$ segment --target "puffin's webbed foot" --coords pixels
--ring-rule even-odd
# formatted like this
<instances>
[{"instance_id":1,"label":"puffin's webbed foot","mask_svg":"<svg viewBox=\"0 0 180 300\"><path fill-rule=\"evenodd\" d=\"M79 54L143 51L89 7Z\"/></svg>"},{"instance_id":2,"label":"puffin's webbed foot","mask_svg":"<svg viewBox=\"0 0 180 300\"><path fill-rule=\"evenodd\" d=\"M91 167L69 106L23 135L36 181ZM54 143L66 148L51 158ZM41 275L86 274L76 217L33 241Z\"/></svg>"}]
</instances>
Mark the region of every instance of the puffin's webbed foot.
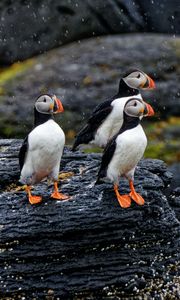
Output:
<instances>
[{"instance_id":1,"label":"puffin's webbed foot","mask_svg":"<svg viewBox=\"0 0 180 300\"><path fill-rule=\"evenodd\" d=\"M61 193L58 191L58 187L57 182L54 182L54 190L52 194L51 193L51 197L57 200L66 200L70 199L70 196L65 195Z\"/></svg>"},{"instance_id":2,"label":"puffin's webbed foot","mask_svg":"<svg viewBox=\"0 0 180 300\"><path fill-rule=\"evenodd\" d=\"M29 196L29 202L32 204L37 204L41 202L42 202L42 197L40 196L31 196L33 195Z\"/></svg>"},{"instance_id":3,"label":"puffin's webbed foot","mask_svg":"<svg viewBox=\"0 0 180 300\"><path fill-rule=\"evenodd\" d=\"M122 208L127 208L131 206L131 200L129 196L128 195L124 195L122 196L118 196L117 198L119 203Z\"/></svg>"},{"instance_id":4,"label":"puffin's webbed foot","mask_svg":"<svg viewBox=\"0 0 180 300\"><path fill-rule=\"evenodd\" d=\"M57 200L68 200L70 197L61 193L58 192L54 192L51 194L51 198L53 198Z\"/></svg>"},{"instance_id":5,"label":"puffin's webbed foot","mask_svg":"<svg viewBox=\"0 0 180 300\"><path fill-rule=\"evenodd\" d=\"M127 208L131 206L131 198L127 195L122 195L122 197L119 193L118 189L118 185L114 184L114 190L116 194L117 199L119 203L122 208Z\"/></svg>"},{"instance_id":6,"label":"puffin's webbed foot","mask_svg":"<svg viewBox=\"0 0 180 300\"><path fill-rule=\"evenodd\" d=\"M129 182L131 191L129 194L130 197L139 205L144 205L145 202L141 195L136 192L134 188L133 182L132 180Z\"/></svg>"},{"instance_id":7,"label":"puffin's webbed foot","mask_svg":"<svg viewBox=\"0 0 180 300\"><path fill-rule=\"evenodd\" d=\"M26 186L26 189L25 187L27 194L28 192L28 199L31 205L32 204L37 204L41 202L42 201L42 197L40 196L33 196L31 193L31 187L30 186Z\"/></svg>"}]
</instances>

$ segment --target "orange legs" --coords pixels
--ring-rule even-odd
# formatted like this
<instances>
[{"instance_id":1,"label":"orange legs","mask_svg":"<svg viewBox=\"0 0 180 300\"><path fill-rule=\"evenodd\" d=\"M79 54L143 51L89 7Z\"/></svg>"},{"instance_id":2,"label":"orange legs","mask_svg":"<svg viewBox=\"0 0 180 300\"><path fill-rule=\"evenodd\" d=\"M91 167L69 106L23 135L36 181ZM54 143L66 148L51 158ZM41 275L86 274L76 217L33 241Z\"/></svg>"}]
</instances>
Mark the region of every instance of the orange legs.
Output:
<instances>
[{"instance_id":1,"label":"orange legs","mask_svg":"<svg viewBox=\"0 0 180 300\"><path fill-rule=\"evenodd\" d=\"M126 208L130 207L131 203L131 199L130 198L128 195L123 195L122 197L119 193L118 189L118 185L116 184L114 184L114 190L116 194L117 199L121 207Z\"/></svg>"},{"instance_id":2,"label":"orange legs","mask_svg":"<svg viewBox=\"0 0 180 300\"><path fill-rule=\"evenodd\" d=\"M26 186L26 188L25 189L28 195L29 202L32 204L37 204L41 202L42 201L42 197L40 196L33 196L31 193L31 187L30 186Z\"/></svg>"},{"instance_id":3,"label":"orange legs","mask_svg":"<svg viewBox=\"0 0 180 300\"><path fill-rule=\"evenodd\" d=\"M25 188L26 191L28 195L28 199L31 204L37 204L41 202L42 201L42 197L40 196L33 196L31 193L31 186L26 185ZM58 186L57 182L54 182L54 190L52 194L51 195L52 198L59 200L68 200L70 197L66 195L64 195L58 191Z\"/></svg>"},{"instance_id":4,"label":"orange legs","mask_svg":"<svg viewBox=\"0 0 180 300\"><path fill-rule=\"evenodd\" d=\"M51 195L52 198L59 200L68 200L70 197L59 192L58 190L58 186L57 182L54 182L54 190L52 194Z\"/></svg>"},{"instance_id":5,"label":"orange legs","mask_svg":"<svg viewBox=\"0 0 180 300\"><path fill-rule=\"evenodd\" d=\"M130 179L129 184L131 192L130 191L129 196L139 205L144 205L145 202L141 195L136 192L134 188L133 181L131 180Z\"/></svg>"},{"instance_id":6,"label":"orange legs","mask_svg":"<svg viewBox=\"0 0 180 300\"><path fill-rule=\"evenodd\" d=\"M116 194L117 199L119 203L122 208L127 208L131 206L131 199L135 201L138 205L144 205L145 202L141 195L136 192L134 187L132 179L131 181L130 179L129 184L131 192L130 191L129 195L125 195L121 196L119 193L118 189L118 185L116 184L114 184L114 190Z\"/></svg>"}]
</instances>

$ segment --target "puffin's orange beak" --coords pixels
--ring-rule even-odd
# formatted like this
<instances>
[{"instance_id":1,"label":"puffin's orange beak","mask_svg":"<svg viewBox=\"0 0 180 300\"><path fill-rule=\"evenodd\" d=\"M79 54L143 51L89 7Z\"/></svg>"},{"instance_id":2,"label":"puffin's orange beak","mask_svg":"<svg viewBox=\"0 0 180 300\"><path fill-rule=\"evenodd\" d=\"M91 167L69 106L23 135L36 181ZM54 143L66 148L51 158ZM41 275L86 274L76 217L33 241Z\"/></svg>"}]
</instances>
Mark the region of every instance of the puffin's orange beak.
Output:
<instances>
[{"instance_id":1,"label":"puffin's orange beak","mask_svg":"<svg viewBox=\"0 0 180 300\"><path fill-rule=\"evenodd\" d=\"M145 105L144 116L149 116L149 117L154 115L155 113L151 105L145 102L144 101Z\"/></svg>"},{"instance_id":2,"label":"puffin's orange beak","mask_svg":"<svg viewBox=\"0 0 180 300\"><path fill-rule=\"evenodd\" d=\"M151 77L147 75L148 83L148 89L155 89L156 85L155 87L155 82L154 81Z\"/></svg>"},{"instance_id":3,"label":"puffin's orange beak","mask_svg":"<svg viewBox=\"0 0 180 300\"><path fill-rule=\"evenodd\" d=\"M56 96L55 99L54 98L56 105L57 109L53 112L56 113L54 114L64 112L64 109L62 104L60 100L60 98L59 100Z\"/></svg>"}]
</instances>

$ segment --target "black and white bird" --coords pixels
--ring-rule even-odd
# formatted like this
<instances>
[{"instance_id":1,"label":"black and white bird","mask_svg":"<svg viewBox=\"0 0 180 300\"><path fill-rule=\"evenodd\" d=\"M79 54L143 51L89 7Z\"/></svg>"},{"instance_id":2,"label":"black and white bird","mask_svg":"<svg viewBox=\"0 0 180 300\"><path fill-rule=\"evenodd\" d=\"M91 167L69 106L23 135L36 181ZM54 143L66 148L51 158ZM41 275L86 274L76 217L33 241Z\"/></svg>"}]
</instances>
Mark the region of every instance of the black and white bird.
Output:
<instances>
[{"instance_id":1,"label":"black and white bird","mask_svg":"<svg viewBox=\"0 0 180 300\"><path fill-rule=\"evenodd\" d=\"M139 161L142 157L144 153L147 143L147 139L143 129L140 123L143 116L151 116L155 114L151 106L138 98L132 97L127 101L123 111L124 117L123 123L121 128L117 134L109 141L103 153L101 165L99 170L98 177L96 184L100 182L105 178L108 178L114 185L114 189L117 198L121 207L126 208L131 205L131 199L133 199L137 204L142 205L144 204L144 200L141 195L136 192L133 185L134 179L134 174L136 166ZM129 181L129 185L131 191L129 195L120 195L118 189L119 181L121 176L126 177Z\"/></svg>"},{"instance_id":2,"label":"black and white bird","mask_svg":"<svg viewBox=\"0 0 180 300\"><path fill-rule=\"evenodd\" d=\"M155 88L155 83L148 75L141 71L136 70L127 73L120 81L118 93L112 97L108 100L100 104L95 108L87 122L87 123L77 135L73 146L71 151L75 151L77 147L81 144L86 144L90 143L98 146L104 148L109 140L118 132L122 125L123 119L123 108L126 103L132 96L136 96L136 98L142 99L139 89L151 89Z\"/></svg>"},{"instance_id":3,"label":"black and white bird","mask_svg":"<svg viewBox=\"0 0 180 300\"><path fill-rule=\"evenodd\" d=\"M63 131L58 124L54 121L53 114L60 113L64 111L61 101L54 95L45 94L38 97L35 103L34 110L34 128L25 139L20 149L19 156L19 162L21 173L20 178L20 182L26 185L26 191L28 195L29 201L32 205L38 203L42 201L42 196L33 196L31 193L31 185L38 183L44 178L48 178L54 182L54 190L51 196L53 198L63 200L68 199L69 197L58 192L58 179L60 163L63 150L65 142L65 136Z\"/></svg>"}]
</instances>

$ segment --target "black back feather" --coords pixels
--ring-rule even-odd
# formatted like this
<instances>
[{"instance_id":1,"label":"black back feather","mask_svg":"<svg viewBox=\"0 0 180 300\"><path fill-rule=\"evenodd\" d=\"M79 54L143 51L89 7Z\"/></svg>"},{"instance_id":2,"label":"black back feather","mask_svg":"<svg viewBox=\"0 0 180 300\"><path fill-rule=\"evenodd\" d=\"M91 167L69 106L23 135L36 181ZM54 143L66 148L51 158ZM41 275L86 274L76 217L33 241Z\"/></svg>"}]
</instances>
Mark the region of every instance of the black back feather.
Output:
<instances>
[{"instance_id":1,"label":"black back feather","mask_svg":"<svg viewBox=\"0 0 180 300\"><path fill-rule=\"evenodd\" d=\"M19 161L20 171L22 170L26 157L28 149L28 136L26 136L26 138L24 140L19 152Z\"/></svg>"},{"instance_id":2,"label":"black back feather","mask_svg":"<svg viewBox=\"0 0 180 300\"><path fill-rule=\"evenodd\" d=\"M117 133L107 144L104 150L103 154L100 168L98 173L98 177L97 180L95 184L99 184L104 177L106 177L107 168L114 154L116 147L116 139L118 135Z\"/></svg>"}]
</instances>

